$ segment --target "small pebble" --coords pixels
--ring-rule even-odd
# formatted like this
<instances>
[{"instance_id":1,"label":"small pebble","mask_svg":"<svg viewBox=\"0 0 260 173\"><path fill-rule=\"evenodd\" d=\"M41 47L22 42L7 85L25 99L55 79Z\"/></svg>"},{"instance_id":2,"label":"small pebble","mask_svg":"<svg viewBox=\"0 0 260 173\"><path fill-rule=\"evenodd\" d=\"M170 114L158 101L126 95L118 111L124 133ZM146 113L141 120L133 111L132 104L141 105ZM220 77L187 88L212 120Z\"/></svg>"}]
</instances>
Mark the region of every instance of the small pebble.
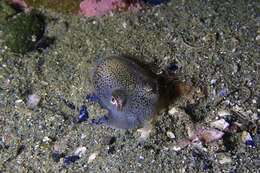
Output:
<instances>
[{"instance_id":1,"label":"small pebble","mask_svg":"<svg viewBox=\"0 0 260 173\"><path fill-rule=\"evenodd\" d=\"M246 141L252 141L253 140L249 132L245 131L243 131L241 137L242 142L246 143Z\"/></svg>"},{"instance_id":2,"label":"small pebble","mask_svg":"<svg viewBox=\"0 0 260 173\"><path fill-rule=\"evenodd\" d=\"M209 143L215 140L221 139L224 134L224 133L218 130L214 129L204 129L198 128L196 129L188 129L188 133L190 141L191 140L193 140L197 138L202 141L206 143Z\"/></svg>"},{"instance_id":3,"label":"small pebble","mask_svg":"<svg viewBox=\"0 0 260 173\"><path fill-rule=\"evenodd\" d=\"M92 124L98 125L103 124L104 124L105 120L105 117L101 117L101 119L100 117L97 121L94 117L92 120Z\"/></svg>"},{"instance_id":4,"label":"small pebble","mask_svg":"<svg viewBox=\"0 0 260 173\"><path fill-rule=\"evenodd\" d=\"M222 109L218 111L218 114L219 116L224 118L232 114L226 110L222 110Z\"/></svg>"},{"instance_id":5,"label":"small pebble","mask_svg":"<svg viewBox=\"0 0 260 173\"><path fill-rule=\"evenodd\" d=\"M167 112L171 115L173 115L177 113L179 111L174 107L172 108Z\"/></svg>"},{"instance_id":6,"label":"small pebble","mask_svg":"<svg viewBox=\"0 0 260 173\"><path fill-rule=\"evenodd\" d=\"M115 146L112 146L108 148L108 154L114 154L116 151Z\"/></svg>"},{"instance_id":7,"label":"small pebble","mask_svg":"<svg viewBox=\"0 0 260 173\"><path fill-rule=\"evenodd\" d=\"M49 137L45 136L42 141L45 143L46 142L52 141L51 140Z\"/></svg>"},{"instance_id":8,"label":"small pebble","mask_svg":"<svg viewBox=\"0 0 260 173\"><path fill-rule=\"evenodd\" d=\"M167 136L172 139L176 138L175 137L174 133L170 131L167 131Z\"/></svg>"},{"instance_id":9,"label":"small pebble","mask_svg":"<svg viewBox=\"0 0 260 173\"><path fill-rule=\"evenodd\" d=\"M211 82L212 85L216 84L217 80L218 79L212 79Z\"/></svg>"},{"instance_id":10,"label":"small pebble","mask_svg":"<svg viewBox=\"0 0 260 173\"><path fill-rule=\"evenodd\" d=\"M41 100L41 97L39 95L33 94L31 95L29 95L28 98L27 105L30 107L35 107L39 105Z\"/></svg>"},{"instance_id":11,"label":"small pebble","mask_svg":"<svg viewBox=\"0 0 260 173\"><path fill-rule=\"evenodd\" d=\"M218 156L218 160L220 164L225 164L232 163L232 159L228 156L222 153L221 152Z\"/></svg>"},{"instance_id":12,"label":"small pebble","mask_svg":"<svg viewBox=\"0 0 260 173\"><path fill-rule=\"evenodd\" d=\"M176 151L176 152L181 150L189 145L191 142L189 139L184 139L182 140L178 143L176 145L172 145L168 148L171 150Z\"/></svg>"},{"instance_id":13,"label":"small pebble","mask_svg":"<svg viewBox=\"0 0 260 173\"><path fill-rule=\"evenodd\" d=\"M196 139L192 140L191 144L195 147L199 149L205 150L203 146L202 141L198 138L194 138Z\"/></svg>"},{"instance_id":14,"label":"small pebble","mask_svg":"<svg viewBox=\"0 0 260 173\"><path fill-rule=\"evenodd\" d=\"M79 155L80 156L86 152L86 147L79 147L75 150L74 154L77 155Z\"/></svg>"},{"instance_id":15,"label":"small pebble","mask_svg":"<svg viewBox=\"0 0 260 173\"><path fill-rule=\"evenodd\" d=\"M216 128L220 130L225 130L228 126L229 128L229 123L224 120L225 119L221 119L210 123L210 126Z\"/></svg>"},{"instance_id":16,"label":"small pebble","mask_svg":"<svg viewBox=\"0 0 260 173\"><path fill-rule=\"evenodd\" d=\"M102 139L102 144L105 145L111 145L116 142L116 137L112 136L104 136L103 141Z\"/></svg>"},{"instance_id":17,"label":"small pebble","mask_svg":"<svg viewBox=\"0 0 260 173\"><path fill-rule=\"evenodd\" d=\"M88 159L88 163L90 163L95 159L98 154L99 153L95 152L91 154Z\"/></svg>"}]
</instances>

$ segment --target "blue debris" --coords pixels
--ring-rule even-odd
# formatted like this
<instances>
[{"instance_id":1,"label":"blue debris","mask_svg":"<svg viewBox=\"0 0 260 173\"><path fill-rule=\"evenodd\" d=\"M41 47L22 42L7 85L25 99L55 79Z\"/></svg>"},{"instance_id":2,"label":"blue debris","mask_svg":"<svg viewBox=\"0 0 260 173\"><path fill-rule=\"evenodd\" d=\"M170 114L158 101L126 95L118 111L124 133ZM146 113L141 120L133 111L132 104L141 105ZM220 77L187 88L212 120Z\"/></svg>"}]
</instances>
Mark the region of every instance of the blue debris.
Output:
<instances>
[{"instance_id":1,"label":"blue debris","mask_svg":"<svg viewBox=\"0 0 260 173\"><path fill-rule=\"evenodd\" d=\"M194 152L192 153L193 157L200 157L200 154L196 152Z\"/></svg>"},{"instance_id":2,"label":"blue debris","mask_svg":"<svg viewBox=\"0 0 260 173\"><path fill-rule=\"evenodd\" d=\"M212 86L213 85L217 83L217 79L212 79L211 82Z\"/></svg>"},{"instance_id":3,"label":"blue debris","mask_svg":"<svg viewBox=\"0 0 260 173\"><path fill-rule=\"evenodd\" d=\"M207 164L205 165L204 165L203 169L204 171L213 167L211 166L213 165Z\"/></svg>"},{"instance_id":4,"label":"blue debris","mask_svg":"<svg viewBox=\"0 0 260 173\"><path fill-rule=\"evenodd\" d=\"M98 125L103 124L105 123L106 119L105 117L101 117L101 119L100 117L97 121L94 117L92 120L92 124Z\"/></svg>"},{"instance_id":5,"label":"blue debris","mask_svg":"<svg viewBox=\"0 0 260 173\"><path fill-rule=\"evenodd\" d=\"M66 105L66 107L67 105L70 109L75 110L75 105L67 100L63 98L61 98Z\"/></svg>"},{"instance_id":6,"label":"blue debris","mask_svg":"<svg viewBox=\"0 0 260 173\"><path fill-rule=\"evenodd\" d=\"M172 63L173 64L169 64L171 65L167 67L166 70L168 72L172 72L178 70L178 66L176 64Z\"/></svg>"},{"instance_id":7,"label":"blue debris","mask_svg":"<svg viewBox=\"0 0 260 173\"><path fill-rule=\"evenodd\" d=\"M87 94L86 99L91 101L92 102L97 102L98 101L98 97L94 94L92 95L88 95Z\"/></svg>"},{"instance_id":8,"label":"blue debris","mask_svg":"<svg viewBox=\"0 0 260 173\"><path fill-rule=\"evenodd\" d=\"M69 163L73 163L79 159L81 158L77 155L73 155L71 156L65 156L64 158L64 162L62 168L59 169L59 173L60 172L64 169L66 169L66 165L71 164Z\"/></svg>"},{"instance_id":9,"label":"blue debris","mask_svg":"<svg viewBox=\"0 0 260 173\"><path fill-rule=\"evenodd\" d=\"M226 90L222 90L219 92L219 96L226 95L227 93L227 91Z\"/></svg>"},{"instance_id":10,"label":"blue debris","mask_svg":"<svg viewBox=\"0 0 260 173\"><path fill-rule=\"evenodd\" d=\"M245 144L250 146L253 147L255 145L253 140L246 140Z\"/></svg>"},{"instance_id":11,"label":"blue debris","mask_svg":"<svg viewBox=\"0 0 260 173\"><path fill-rule=\"evenodd\" d=\"M61 157L62 157L63 154L55 153L52 154L52 159L56 162L58 163L59 162Z\"/></svg>"},{"instance_id":12,"label":"blue debris","mask_svg":"<svg viewBox=\"0 0 260 173\"><path fill-rule=\"evenodd\" d=\"M79 159L81 158L77 155L73 155L71 156L65 156L64 160L64 164L68 164L73 163Z\"/></svg>"},{"instance_id":13,"label":"blue debris","mask_svg":"<svg viewBox=\"0 0 260 173\"><path fill-rule=\"evenodd\" d=\"M78 118L78 122L80 123L87 120L89 117L88 110L87 112L87 107L84 105L82 105L80 111Z\"/></svg>"},{"instance_id":14,"label":"blue debris","mask_svg":"<svg viewBox=\"0 0 260 173\"><path fill-rule=\"evenodd\" d=\"M145 2L150 4L154 6L156 5L160 5L159 4L168 2L170 0L142 0Z\"/></svg>"}]
</instances>

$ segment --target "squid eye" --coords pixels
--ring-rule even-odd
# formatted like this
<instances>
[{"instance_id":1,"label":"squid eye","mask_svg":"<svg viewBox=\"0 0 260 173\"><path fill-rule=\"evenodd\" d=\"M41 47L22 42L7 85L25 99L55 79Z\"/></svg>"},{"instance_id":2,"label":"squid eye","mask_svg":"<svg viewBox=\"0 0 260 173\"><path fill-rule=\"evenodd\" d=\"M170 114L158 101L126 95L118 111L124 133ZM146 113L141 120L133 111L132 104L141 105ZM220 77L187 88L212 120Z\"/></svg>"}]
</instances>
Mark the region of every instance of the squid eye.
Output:
<instances>
[{"instance_id":1,"label":"squid eye","mask_svg":"<svg viewBox=\"0 0 260 173\"><path fill-rule=\"evenodd\" d=\"M113 97L112 96L111 102L112 104L117 105L117 100Z\"/></svg>"}]
</instances>

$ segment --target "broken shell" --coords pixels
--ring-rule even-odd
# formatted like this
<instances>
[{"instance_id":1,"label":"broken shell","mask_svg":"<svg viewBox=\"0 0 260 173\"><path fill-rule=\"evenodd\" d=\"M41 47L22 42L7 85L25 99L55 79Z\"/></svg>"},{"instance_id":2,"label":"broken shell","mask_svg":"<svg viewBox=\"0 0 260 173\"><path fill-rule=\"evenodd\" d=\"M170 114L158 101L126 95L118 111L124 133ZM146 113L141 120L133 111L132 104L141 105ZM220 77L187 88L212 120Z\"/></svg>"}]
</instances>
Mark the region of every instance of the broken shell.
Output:
<instances>
[{"instance_id":1,"label":"broken shell","mask_svg":"<svg viewBox=\"0 0 260 173\"><path fill-rule=\"evenodd\" d=\"M242 140L245 144L247 140L248 141L251 140L249 141L253 140L249 132L245 131L242 132L241 140Z\"/></svg>"},{"instance_id":2,"label":"broken shell","mask_svg":"<svg viewBox=\"0 0 260 173\"><path fill-rule=\"evenodd\" d=\"M174 133L170 131L167 131L167 136L172 139L176 138L175 137Z\"/></svg>"},{"instance_id":3,"label":"broken shell","mask_svg":"<svg viewBox=\"0 0 260 173\"><path fill-rule=\"evenodd\" d=\"M172 108L167 112L171 115L173 115L177 113L179 111L174 107Z\"/></svg>"},{"instance_id":4,"label":"broken shell","mask_svg":"<svg viewBox=\"0 0 260 173\"><path fill-rule=\"evenodd\" d=\"M82 157L80 156L86 152L86 147L79 147L75 150L74 154L76 155L80 155L78 156Z\"/></svg>"},{"instance_id":5,"label":"broken shell","mask_svg":"<svg viewBox=\"0 0 260 173\"><path fill-rule=\"evenodd\" d=\"M220 130L225 130L228 126L229 128L229 123L228 123L223 119L221 119L210 123L210 126L216 128Z\"/></svg>"},{"instance_id":6,"label":"broken shell","mask_svg":"<svg viewBox=\"0 0 260 173\"><path fill-rule=\"evenodd\" d=\"M218 156L218 160L220 164L225 164L232 163L232 159L228 156L222 153L221 152Z\"/></svg>"},{"instance_id":7,"label":"broken shell","mask_svg":"<svg viewBox=\"0 0 260 173\"><path fill-rule=\"evenodd\" d=\"M93 153L89 156L88 163L90 163L95 159L98 154L99 153L95 152Z\"/></svg>"},{"instance_id":8,"label":"broken shell","mask_svg":"<svg viewBox=\"0 0 260 173\"><path fill-rule=\"evenodd\" d=\"M191 141L188 139L184 139L182 140L177 144L176 145L172 145L168 148L171 150L175 151L179 151L186 147L190 144Z\"/></svg>"},{"instance_id":9,"label":"broken shell","mask_svg":"<svg viewBox=\"0 0 260 173\"><path fill-rule=\"evenodd\" d=\"M257 35L256 37L256 41L260 41L260 35Z\"/></svg>"},{"instance_id":10,"label":"broken shell","mask_svg":"<svg viewBox=\"0 0 260 173\"><path fill-rule=\"evenodd\" d=\"M219 109L218 114L220 117L225 117L231 115L231 113L226 110L220 110Z\"/></svg>"},{"instance_id":11,"label":"broken shell","mask_svg":"<svg viewBox=\"0 0 260 173\"><path fill-rule=\"evenodd\" d=\"M221 138L224 134L223 132L213 129L208 129L204 130L197 130L196 133L199 139L205 142L205 143L209 143L213 141Z\"/></svg>"},{"instance_id":12,"label":"broken shell","mask_svg":"<svg viewBox=\"0 0 260 173\"><path fill-rule=\"evenodd\" d=\"M41 97L39 95L33 94L31 95L29 95L28 98L27 105L30 107L34 107L38 106L41 100Z\"/></svg>"}]
</instances>

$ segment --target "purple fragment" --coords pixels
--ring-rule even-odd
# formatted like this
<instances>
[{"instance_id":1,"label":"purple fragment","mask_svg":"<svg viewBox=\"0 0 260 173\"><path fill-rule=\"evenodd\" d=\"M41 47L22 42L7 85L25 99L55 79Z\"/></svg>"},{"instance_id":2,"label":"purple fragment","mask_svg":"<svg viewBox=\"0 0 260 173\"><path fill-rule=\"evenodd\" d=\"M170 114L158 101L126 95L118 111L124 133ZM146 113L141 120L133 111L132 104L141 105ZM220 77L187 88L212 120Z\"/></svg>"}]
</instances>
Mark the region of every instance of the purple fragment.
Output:
<instances>
[{"instance_id":1,"label":"purple fragment","mask_svg":"<svg viewBox=\"0 0 260 173\"><path fill-rule=\"evenodd\" d=\"M172 63L167 67L166 68L164 71L164 76L166 79L175 80L176 78L176 76L175 71L178 70L178 66L176 64Z\"/></svg>"},{"instance_id":2,"label":"purple fragment","mask_svg":"<svg viewBox=\"0 0 260 173\"><path fill-rule=\"evenodd\" d=\"M245 144L250 146L253 147L255 145L253 140L247 140L245 143Z\"/></svg>"},{"instance_id":3,"label":"purple fragment","mask_svg":"<svg viewBox=\"0 0 260 173\"><path fill-rule=\"evenodd\" d=\"M64 164L68 164L73 163L79 159L81 158L77 155L73 155L71 156L65 156L64 160Z\"/></svg>"},{"instance_id":4,"label":"purple fragment","mask_svg":"<svg viewBox=\"0 0 260 173\"><path fill-rule=\"evenodd\" d=\"M56 162L58 163L60 160L60 159L63 155L64 154L54 153L52 155L52 159Z\"/></svg>"},{"instance_id":5,"label":"purple fragment","mask_svg":"<svg viewBox=\"0 0 260 173\"><path fill-rule=\"evenodd\" d=\"M94 94L92 95L88 95L87 94L86 99L91 101L92 102L97 102L98 101L98 97Z\"/></svg>"},{"instance_id":6,"label":"purple fragment","mask_svg":"<svg viewBox=\"0 0 260 173\"><path fill-rule=\"evenodd\" d=\"M222 90L219 92L219 96L226 95L227 93L227 91L226 90Z\"/></svg>"},{"instance_id":7,"label":"purple fragment","mask_svg":"<svg viewBox=\"0 0 260 173\"><path fill-rule=\"evenodd\" d=\"M210 165L206 164L205 166L204 164L203 170L206 170L212 168L212 165Z\"/></svg>"},{"instance_id":8,"label":"purple fragment","mask_svg":"<svg viewBox=\"0 0 260 173\"><path fill-rule=\"evenodd\" d=\"M61 98L66 105L66 107L67 105L70 109L75 110L75 105L67 100L63 98Z\"/></svg>"},{"instance_id":9,"label":"purple fragment","mask_svg":"<svg viewBox=\"0 0 260 173\"><path fill-rule=\"evenodd\" d=\"M166 70L168 72L172 72L178 70L178 66L177 65L172 63L173 64L169 64L171 65L167 67Z\"/></svg>"},{"instance_id":10,"label":"purple fragment","mask_svg":"<svg viewBox=\"0 0 260 173\"><path fill-rule=\"evenodd\" d=\"M101 119L100 117L97 121L94 117L92 120L92 124L98 125L103 124L105 123L106 119L105 117L101 117Z\"/></svg>"},{"instance_id":11,"label":"purple fragment","mask_svg":"<svg viewBox=\"0 0 260 173\"><path fill-rule=\"evenodd\" d=\"M87 107L84 105L82 105L80 111L80 113L78 117L78 122L80 123L87 120L89 117L88 110L87 112Z\"/></svg>"}]
</instances>

